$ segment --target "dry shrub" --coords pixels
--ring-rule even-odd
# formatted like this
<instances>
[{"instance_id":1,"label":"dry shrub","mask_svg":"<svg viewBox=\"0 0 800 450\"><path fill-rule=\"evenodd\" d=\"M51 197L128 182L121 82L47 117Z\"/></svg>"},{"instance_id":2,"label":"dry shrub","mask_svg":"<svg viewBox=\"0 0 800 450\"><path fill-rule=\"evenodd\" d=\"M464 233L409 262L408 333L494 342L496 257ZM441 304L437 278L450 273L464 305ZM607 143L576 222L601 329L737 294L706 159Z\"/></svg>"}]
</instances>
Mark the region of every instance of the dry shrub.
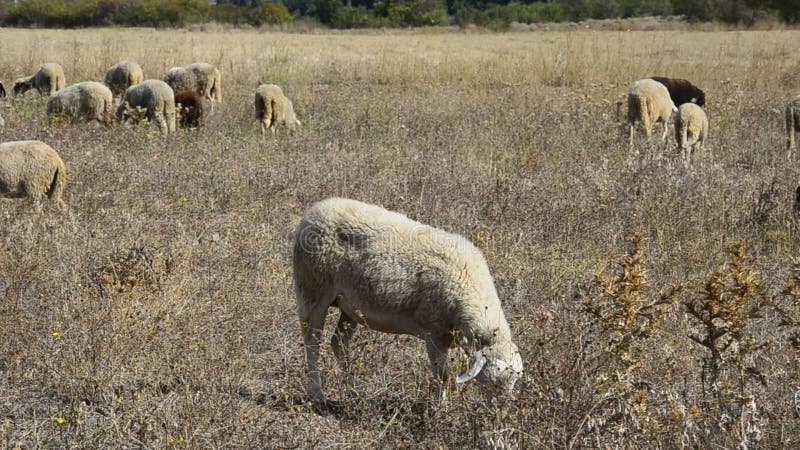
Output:
<instances>
[{"instance_id":1,"label":"dry shrub","mask_svg":"<svg viewBox=\"0 0 800 450\"><path fill-rule=\"evenodd\" d=\"M633 237L632 250L615 261L617 269L615 274L608 276L603 269L595 275L594 281L588 292L583 294L582 307L591 317L592 334L600 351L585 363L592 366L593 388L597 395L597 402L586 416L586 433L602 436L603 442L620 444L631 433L641 434L654 432L650 424L653 420L648 399L651 388L648 382L642 379L642 367L648 355L647 347L652 344L650 338L659 332L662 320L668 308L674 301L679 288L672 288L664 292L654 292L647 279L647 264L644 260L642 238L637 235ZM579 437L577 432L573 442Z\"/></svg>"},{"instance_id":2,"label":"dry shrub","mask_svg":"<svg viewBox=\"0 0 800 450\"><path fill-rule=\"evenodd\" d=\"M767 383L756 363L758 354L766 344L759 341L752 331L752 323L761 319L765 302L763 285L745 252L744 244L738 242L733 245L730 252L731 260L726 266L715 271L705 283L700 297L693 297L684 302L685 311L695 327L688 337L705 349L706 353L702 359L704 392L715 397L717 404L716 413L710 416L706 425L723 429L733 426L743 432L737 436L741 445L746 446L761 439L763 431L758 411L761 407L754 397L753 382Z\"/></svg>"}]
</instances>

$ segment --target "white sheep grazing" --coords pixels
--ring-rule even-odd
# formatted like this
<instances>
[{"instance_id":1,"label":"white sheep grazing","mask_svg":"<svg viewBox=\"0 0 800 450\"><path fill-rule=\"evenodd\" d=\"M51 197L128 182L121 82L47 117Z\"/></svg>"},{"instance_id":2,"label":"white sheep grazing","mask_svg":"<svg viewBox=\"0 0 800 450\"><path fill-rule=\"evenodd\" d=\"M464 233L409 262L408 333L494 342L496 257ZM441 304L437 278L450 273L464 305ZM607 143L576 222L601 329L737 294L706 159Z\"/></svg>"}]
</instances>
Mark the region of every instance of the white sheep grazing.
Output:
<instances>
[{"instance_id":1,"label":"white sheep grazing","mask_svg":"<svg viewBox=\"0 0 800 450\"><path fill-rule=\"evenodd\" d=\"M648 78L635 81L630 87L628 93L628 122L630 134L630 145L633 146L635 124L640 121L648 138L652 134L651 126L656 123L662 123L664 128L661 140L664 141L668 132L669 122L673 112L677 111L667 89L663 84Z\"/></svg>"},{"instance_id":2,"label":"white sheep grazing","mask_svg":"<svg viewBox=\"0 0 800 450\"><path fill-rule=\"evenodd\" d=\"M272 84L262 84L256 88L254 102L256 118L260 121L262 134L266 133L267 128L274 133L278 124L284 124L288 129L293 130L302 123L297 119L294 111L292 102L285 96L279 86Z\"/></svg>"},{"instance_id":3,"label":"white sheep grazing","mask_svg":"<svg viewBox=\"0 0 800 450\"><path fill-rule=\"evenodd\" d=\"M785 121L787 137L787 152L796 149L795 134L800 131L800 95L798 95L789 100L785 108Z\"/></svg>"},{"instance_id":4,"label":"white sheep grazing","mask_svg":"<svg viewBox=\"0 0 800 450\"><path fill-rule=\"evenodd\" d=\"M124 60L115 64L108 69L105 75L104 82L109 88L114 96L120 96L124 93L126 89L132 85L143 82L143 72L138 63L130 60Z\"/></svg>"},{"instance_id":5,"label":"white sheep grazing","mask_svg":"<svg viewBox=\"0 0 800 450\"><path fill-rule=\"evenodd\" d=\"M198 91L196 74L184 67L171 67L165 74L163 81L167 83L172 88L174 92L178 92L189 91L196 92Z\"/></svg>"},{"instance_id":6,"label":"white sheep grazing","mask_svg":"<svg viewBox=\"0 0 800 450\"><path fill-rule=\"evenodd\" d=\"M47 196L61 207L65 206L61 198L67 178L65 165L53 148L43 142L33 140L29 141L14 141L0 144L0 196L14 198L28 197L38 204L40 199Z\"/></svg>"},{"instance_id":7,"label":"white sheep grazing","mask_svg":"<svg viewBox=\"0 0 800 450\"><path fill-rule=\"evenodd\" d=\"M71 85L50 95L47 101L47 114L52 116L63 115L73 120L84 120L88 121L96 120L108 126L114 114L114 106L113 95L110 89L100 82L88 81Z\"/></svg>"},{"instance_id":8,"label":"white sheep grazing","mask_svg":"<svg viewBox=\"0 0 800 450\"><path fill-rule=\"evenodd\" d=\"M319 343L328 308L334 306L340 308L340 318L331 343L338 362L343 368L347 368L349 342L358 324L383 332L414 335L424 340L434 376L434 388L437 401L444 400L445 391L442 384L447 376L447 350L457 344L468 351L474 350L472 367L456 380L461 383L475 378L501 390L488 393L509 394L523 372L523 363L502 310L488 266L481 252L464 237L416 222L400 214L369 204L342 198L329 198L315 204L306 212L295 231L293 257L293 272L297 306L304 341L309 379L308 394L313 401L325 403L318 366Z\"/></svg>"},{"instance_id":9,"label":"white sheep grazing","mask_svg":"<svg viewBox=\"0 0 800 450\"><path fill-rule=\"evenodd\" d=\"M46 63L33 75L17 79L13 86L13 95L21 95L31 89L36 89L41 95L49 95L52 93L64 88L66 84L63 68L58 63Z\"/></svg>"},{"instance_id":10,"label":"white sheep grazing","mask_svg":"<svg viewBox=\"0 0 800 450\"><path fill-rule=\"evenodd\" d=\"M176 110L173 89L163 81L151 79L129 87L125 92L123 99L116 112L116 119L122 121L131 115L129 109L144 109L147 119L158 124L161 132L166 133L176 132Z\"/></svg>"},{"instance_id":11,"label":"white sheep grazing","mask_svg":"<svg viewBox=\"0 0 800 450\"><path fill-rule=\"evenodd\" d=\"M209 63L201 62L196 62L185 67L194 74L197 81L197 92L201 97L206 98L214 102L222 102L222 89L221 74L219 70Z\"/></svg>"},{"instance_id":12,"label":"white sheep grazing","mask_svg":"<svg viewBox=\"0 0 800 450\"><path fill-rule=\"evenodd\" d=\"M690 163L696 148L703 148L705 141L707 138L709 125L708 118L705 112L701 107L694 103L689 102L681 105L678 109L675 119L675 133L677 144L681 151L684 162Z\"/></svg>"}]
</instances>

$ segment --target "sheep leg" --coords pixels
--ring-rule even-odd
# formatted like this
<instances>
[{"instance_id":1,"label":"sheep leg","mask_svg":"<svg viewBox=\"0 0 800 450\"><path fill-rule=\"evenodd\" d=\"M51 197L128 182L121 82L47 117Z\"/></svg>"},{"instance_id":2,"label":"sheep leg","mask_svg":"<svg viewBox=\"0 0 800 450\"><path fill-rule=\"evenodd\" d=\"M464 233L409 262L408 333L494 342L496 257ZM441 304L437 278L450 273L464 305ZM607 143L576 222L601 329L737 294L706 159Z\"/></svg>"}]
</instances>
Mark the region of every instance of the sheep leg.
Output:
<instances>
[{"instance_id":1,"label":"sheep leg","mask_svg":"<svg viewBox=\"0 0 800 450\"><path fill-rule=\"evenodd\" d=\"M309 381L307 392L310 399L316 403L324 403L325 400L321 385L321 378L318 366L318 362L320 350L320 340L327 310L327 304L322 307L318 305L313 305L317 308L311 308L304 312L300 307L300 321L304 344Z\"/></svg>"},{"instance_id":2,"label":"sheep leg","mask_svg":"<svg viewBox=\"0 0 800 450\"><path fill-rule=\"evenodd\" d=\"M452 343L452 335L444 336L432 336L426 339L426 348L434 377L433 382L433 390L434 402L440 403L446 400L446 390L445 383L448 371L447 352Z\"/></svg>"},{"instance_id":3,"label":"sheep leg","mask_svg":"<svg viewBox=\"0 0 800 450\"><path fill-rule=\"evenodd\" d=\"M666 138L669 130L669 121L664 121L663 124L663 132L661 138L661 140L662 142L666 142Z\"/></svg>"},{"instance_id":4,"label":"sheep leg","mask_svg":"<svg viewBox=\"0 0 800 450\"><path fill-rule=\"evenodd\" d=\"M331 345L335 356L340 367L344 370L349 370L349 344L357 328L358 323L354 320L343 311L341 311L339 320L336 331L331 338Z\"/></svg>"},{"instance_id":5,"label":"sheep leg","mask_svg":"<svg viewBox=\"0 0 800 450\"><path fill-rule=\"evenodd\" d=\"M351 375L349 345L351 340L355 333L358 323L343 311L341 311L339 320L336 331L331 338L331 344L334 354L341 369L349 376ZM354 377L353 382L356 392L363 394L364 391L359 380Z\"/></svg>"},{"instance_id":6,"label":"sheep leg","mask_svg":"<svg viewBox=\"0 0 800 450\"><path fill-rule=\"evenodd\" d=\"M629 124L630 146L632 148L634 144L634 142L635 124L634 123L630 123L632 124Z\"/></svg>"}]
</instances>

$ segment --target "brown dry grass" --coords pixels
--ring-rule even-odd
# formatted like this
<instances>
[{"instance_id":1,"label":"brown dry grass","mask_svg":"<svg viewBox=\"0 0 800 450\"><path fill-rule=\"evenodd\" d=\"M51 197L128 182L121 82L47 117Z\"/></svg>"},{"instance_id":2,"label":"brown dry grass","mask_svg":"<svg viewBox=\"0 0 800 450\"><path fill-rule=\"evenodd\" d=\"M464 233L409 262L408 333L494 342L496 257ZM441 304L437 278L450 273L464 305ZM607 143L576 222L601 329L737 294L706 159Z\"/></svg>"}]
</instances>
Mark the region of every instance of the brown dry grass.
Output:
<instances>
[{"instance_id":1,"label":"brown dry grass","mask_svg":"<svg viewBox=\"0 0 800 450\"><path fill-rule=\"evenodd\" d=\"M797 342L798 303L790 282L799 243L791 204L800 176L797 160L785 158L781 108L800 88L799 31L705 32L554 32L491 34L396 32L297 34L131 30L44 31L0 29L0 80L9 83L48 60L62 63L69 83L102 78L105 68L123 57L139 60L147 78L160 78L166 68L206 59L223 72L224 101L202 129L165 138L145 128L47 124L41 97L0 101L1 140L42 139L59 151L70 172L65 198L72 211L64 216L51 207L37 215L26 202L0 200L0 447L100 448L513 447L529 448L762 446L791 448L800 445L800 422L795 404L800 364ZM426 402L430 378L422 341L361 330L353 342L356 375L365 383L366 395L353 399L327 345L322 360L328 394L345 406L336 414L316 414L303 404L304 366L292 291L289 258L290 233L305 207L333 194L370 201L473 239L485 252L528 369L516 402L504 410L484 405L472 385L454 391L446 406L436 411ZM706 89L711 130L707 148L687 171L674 149L633 157L615 119L615 106L631 81L654 73L688 78ZM715 301L704 287L730 267L758 278L760 296L780 300L781 308L743 316L731 338L738 361L717 360L712 380L707 349L693 340L727 324L702 329L681 305ZM279 83L293 102L304 127L294 136L283 133L262 141L252 111L251 94L259 82ZM618 327L597 325L597 317L615 317L618 310L640 319L669 292L681 299L659 307L658 320L630 320ZM731 263L730 246L739 240L748 263ZM613 354L620 336L625 338L625 353ZM643 239L629 254L633 235Z\"/></svg>"}]
</instances>

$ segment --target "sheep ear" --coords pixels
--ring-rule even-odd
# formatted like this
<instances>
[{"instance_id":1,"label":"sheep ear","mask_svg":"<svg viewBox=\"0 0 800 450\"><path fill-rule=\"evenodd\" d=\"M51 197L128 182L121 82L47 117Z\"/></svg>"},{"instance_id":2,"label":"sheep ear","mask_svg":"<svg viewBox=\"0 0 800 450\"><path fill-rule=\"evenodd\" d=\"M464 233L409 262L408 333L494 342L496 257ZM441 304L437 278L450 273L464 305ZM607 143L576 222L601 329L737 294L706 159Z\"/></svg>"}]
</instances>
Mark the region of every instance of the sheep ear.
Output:
<instances>
[{"instance_id":1,"label":"sheep ear","mask_svg":"<svg viewBox=\"0 0 800 450\"><path fill-rule=\"evenodd\" d=\"M461 374L457 376L456 381L458 383L464 383L473 379L478 375L486 363L486 359L481 349L475 353L474 357L474 361L472 366L467 373Z\"/></svg>"}]
</instances>

